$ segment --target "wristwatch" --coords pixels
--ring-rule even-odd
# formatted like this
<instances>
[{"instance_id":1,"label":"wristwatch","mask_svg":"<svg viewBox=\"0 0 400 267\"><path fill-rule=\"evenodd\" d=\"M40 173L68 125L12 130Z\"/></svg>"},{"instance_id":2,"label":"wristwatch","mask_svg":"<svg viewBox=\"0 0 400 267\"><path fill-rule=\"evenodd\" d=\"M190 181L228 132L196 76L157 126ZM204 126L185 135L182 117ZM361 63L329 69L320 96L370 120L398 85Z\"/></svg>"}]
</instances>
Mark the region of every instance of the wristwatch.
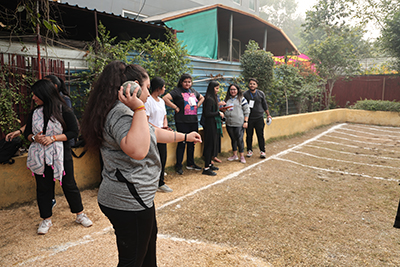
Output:
<instances>
[{"instance_id":1,"label":"wristwatch","mask_svg":"<svg viewBox=\"0 0 400 267\"><path fill-rule=\"evenodd\" d=\"M31 138L34 143L35 141L35 136L37 135L33 135Z\"/></svg>"}]
</instances>

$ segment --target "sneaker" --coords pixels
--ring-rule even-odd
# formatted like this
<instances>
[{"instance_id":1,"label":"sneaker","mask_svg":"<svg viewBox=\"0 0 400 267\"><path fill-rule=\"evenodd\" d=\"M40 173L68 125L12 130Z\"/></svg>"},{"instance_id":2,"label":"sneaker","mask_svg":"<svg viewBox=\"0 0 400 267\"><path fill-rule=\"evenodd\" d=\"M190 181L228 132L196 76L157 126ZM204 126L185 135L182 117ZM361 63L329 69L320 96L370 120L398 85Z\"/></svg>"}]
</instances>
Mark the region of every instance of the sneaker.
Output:
<instances>
[{"instance_id":1,"label":"sneaker","mask_svg":"<svg viewBox=\"0 0 400 267\"><path fill-rule=\"evenodd\" d=\"M211 168L207 169L203 169L203 170L202 174L204 175L215 176L218 174L216 173L215 172L211 170Z\"/></svg>"},{"instance_id":2,"label":"sneaker","mask_svg":"<svg viewBox=\"0 0 400 267\"><path fill-rule=\"evenodd\" d=\"M251 157L253 154L252 150L250 150L248 151L246 156L249 157Z\"/></svg>"},{"instance_id":3,"label":"sneaker","mask_svg":"<svg viewBox=\"0 0 400 267\"><path fill-rule=\"evenodd\" d=\"M92 226L93 223L92 222L87 216L86 214L82 213L78 215L77 214L76 223L80 223L81 224L85 227L89 227Z\"/></svg>"},{"instance_id":4,"label":"sneaker","mask_svg":"<svg viewBox=\"0 0 400 267\"><path fill-rule=\"evenodd\" d=\"M54 199L52 199L52 208L51 206L52 210L56 205L56 200Z\"/></svg>"},{"instance_id":5,"label":"sneaker","mask_svg":"<svg viewBox=\"0 0 400 267\"><path fill-rule=\"evenodd\" d=\"M173 192L173 191L170 187L165 184L163 185L158 187L157 191L159 192L170 193L168 192Z\"/></svg>"},{"instance_id":6,"label":"sneaker","mask_svg":"<svg viewBox=\"0 0 400 267\"><path fill-rule=\"evenodd\" d=\"M219 170L219 168L213 165L210 165L210 169L214 171L217 170Z\"/></svg>"},{"instance_id":7,"label":"sneaker","mask_svg":"<svg viewBox=\"0 0 400 267\"><path fill-rule=\"evenodd\" d=\"M185 167L189 170L193 170L200 171L203 169L195 164L192 165L188 166Z\"/></svg>"},{"instance_id":8,"label":"sneaker","mask_svg":"<svg viewBox=\"0 0 400 267\"><path fill-rule=\"evenodd\" d=\"M260 154L260 158L266 158L266 156L265 152L261 151Z\"/></svg>"},{"instance_id":9,"label":"sneaker","mask_svg":"<svg viewBox=\"0 0 400 267\"><path fill-rule=\"evenodd\" d=\"M177 174L182 175L183 173L183 172L182 168L179 168L176 170Z\"/></svg>"},{"instance_id":10,"label":"sneaker","mask_svg":"<svg viewBox=\"0 0 400 267\"><path fill-rule=\"evenodd\" d=\"M230 157L226 160L230 161L234 161L239 159L237 155L234 155Z\"/></svg>"},{"instance_id":11,"label":"sneaker","mask_svg":"<svg viewBox=\"0 0 400 267\"><path fill-rule=\"evenodd\" d=\"M43 235L47 233L49 229L52 225L51 219L45 219L47 220L43 220L39 225L39 227L37 231L37 232L39 235Z\"/></svg>"},{"instance_id":12,"label":"sneaker","mask_svg":"<svg viewBox=\"0 0 400 267\"><path fill-rule=\"evenodd\" d=\"M240 162L244 164L246 163L245 157L243 156L240 157Z\"/></svg>"}]
</instances>

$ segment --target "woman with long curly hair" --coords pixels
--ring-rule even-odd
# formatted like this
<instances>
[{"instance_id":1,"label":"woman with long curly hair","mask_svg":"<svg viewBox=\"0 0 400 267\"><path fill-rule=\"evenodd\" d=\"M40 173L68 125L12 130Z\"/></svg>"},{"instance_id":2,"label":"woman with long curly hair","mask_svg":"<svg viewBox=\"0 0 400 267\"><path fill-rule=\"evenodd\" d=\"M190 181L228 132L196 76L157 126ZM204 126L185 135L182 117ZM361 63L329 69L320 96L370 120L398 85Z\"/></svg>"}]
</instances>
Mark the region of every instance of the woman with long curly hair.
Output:
<instances>
[{"instance_id":1,"label":"woman with long curly hair","mask_svg":"<svg viewBox=\"0 0 400 267\"><path fill-rule=\"evenodd\" d=\"M117 243L119 262L118 266L157 266L156 259L156 248L157 226L153 200L158 187L159 176L161 169L160 159L157 148L157 143L187 142L202 142L199 134L195 132L187 134L179 133L155 127L148 123L144 105L149 95L150 79L145 69L138 65L128 65L119 61L113 61L106 66L96 82L90 94L88 104L85 110L81 130L89 149L100 149L104 164L102 172L102 181L99 188L98 201L101 210L108 218L114 227ZM125 90L122 86L126 81L133 81L134 91L130 91L132 85L128 85Z\"/></svg>"}]
</instances>

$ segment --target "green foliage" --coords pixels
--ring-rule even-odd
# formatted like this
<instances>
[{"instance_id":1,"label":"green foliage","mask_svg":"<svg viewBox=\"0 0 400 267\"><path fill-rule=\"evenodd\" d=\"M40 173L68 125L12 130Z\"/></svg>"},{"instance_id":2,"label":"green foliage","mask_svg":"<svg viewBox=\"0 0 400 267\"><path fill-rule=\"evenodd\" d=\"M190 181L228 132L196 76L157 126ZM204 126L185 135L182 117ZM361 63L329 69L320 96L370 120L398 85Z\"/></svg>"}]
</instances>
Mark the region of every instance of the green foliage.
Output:
<instances>
[{"instance_id":1,"label":"green foliage","mask_svg":"<svg viewBox=\"0 0 400 267\"><path fill-rule=\"evenodd\" d=\"M281 64L276 66L275 65L274 74L274 78L273 87L277 94L277 100L279 109L279 114L282 114L281 109L282 111L282 104L285 104L285 114L288 115L289 113L288 109L289 99L295 97L301 89L304 83L304 78L300 74L299 69L293 66L285 64Z\"/></svg>"},{"instance_id":2,"label":"green foliage","mask_svg":"<svg viewBox=\"0 0 400 267\"><path fill-rule=\"evenodd\" d=\"M175 38L171 32L167 31L166 37L166 41L155 40L148 38L143 40L134 38L128 41L115 42L116 37L111 37L109 32L100 22L98 27L99 35L95 44L89 46L89 52L86 58L88 63L89 71L78 73L75 85L79 90L79 94L73 96L73 101L76 96L79 103L86 103L87 94L94 83L107 64L114 60L120 60L128 64L134 63L143 66L149 74L150 78L157 76L162 77L166 83L166 92L171 91L176 85L182 73L191 73L193 68L189 67L190 59L187 58L188 53L184 46ZM83 109L83 107L75 107L75 109ZM85 90L81 88L89 88L89 90Z\"/></svg>"},{"instance_id":3,"label":"green foliage","mask_svg":"<svg viewBox=\"0 0 400 267\"><path fill-rule=\"evenodd\" d=\"M242 75L245 81L248 82L249 78L256 78L258 81L258 89L264 91L266 95L270 95L274 92L271 92L271 85L273 78L273 73L274 61L271 53L260 49L258 43L252 40L250 40L248 44L244 53L240 59L241 66L242 70ZM271 98L266 100L273 101Z\"/></svg>"},{"instance_id":4,"label":"green foliage","mask_svg":"<svg viewBox=\"0 0 400 267\"><path fill-rule=\"evenodd\" d=\"M396 60L395 61L395 67L398 73L400 73L400 10L393 15L393 17L389 18L385 21L385 27L383 31L382 32L382 37L381 41L383 45Z\"/></svg>"},{"instance_id":5,"label":"green foliage","mask_svg":"<svg viewBox=\"0 0 400 267\"><path fill-rule=\"evenodd\" d=\"M360 100L358 101L352 106L349 108L356 109L374 111L385 111L400 112L400 102L396 102L395 100L391 101L374 100L370 100L364 99L366 100Z\"/></svg>"},{"instance_id":6,"label":"green foliage","mask_svg":"<svg viewBox=\"0 0 400 267\"><path fill-rule=\"evenodd\" d=\"M6 133L12 132L21 127L19 118L17 114L14 109L14 105L20 106L22 110L28 111L31 95L25 95L20 92L20 88L32 82L32 76L19 74L12 71L11 67L7 65L2 65L0 68L0 126L1 132ZM28 112L23 113L19 115L23 115Z\"/></svg>"}]
</instances>

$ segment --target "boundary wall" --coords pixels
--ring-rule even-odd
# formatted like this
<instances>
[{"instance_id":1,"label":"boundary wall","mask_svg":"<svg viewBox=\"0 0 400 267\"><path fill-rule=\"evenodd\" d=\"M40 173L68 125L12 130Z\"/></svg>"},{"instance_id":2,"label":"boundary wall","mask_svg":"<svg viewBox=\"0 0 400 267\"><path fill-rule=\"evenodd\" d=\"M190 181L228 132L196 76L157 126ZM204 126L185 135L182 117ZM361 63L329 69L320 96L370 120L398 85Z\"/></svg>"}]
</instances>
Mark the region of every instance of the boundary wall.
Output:
<instances>
[{"instance_id":1,"label":"boundary wall","mask_svg":"<svg viewBox=\"0 0 400 267\"><path fill-rule=\"evenodd\" d=\"M344 109L335 109L331 110L292 115L273 118L272 124L265 127L265 138L267 139L292 135L298 133L305 132L314 128L335 123L343 123L343 122L400 127L400 113L393 112L371 111ZM16 204L22 204L36 199L36 189L35 180L30 171L26 166L26 154L15 158L15 163L11 165L0 165L0 208L6 208ZM81 190L97 187L101 180L100 169L100 161L98 153L92 152L88 152L81 159L74 158L74 169L76 182ZM175 164L175 157L176 143L167 145L168 155L166 166L172 166ZM223 137L221 141L221 152L228 152L231 148L230 139L226 131L225 127L223 127ZM196 144L195 149L195 157L201 157L203 150L203 144ZM56 183L56 195L62 194L61 187ZM82 148L76 149L77 154L81 152ZM255 134L253 144L257 143ZM202 134L202 129L199 133Z\"/></svg>"}]
</instances>

